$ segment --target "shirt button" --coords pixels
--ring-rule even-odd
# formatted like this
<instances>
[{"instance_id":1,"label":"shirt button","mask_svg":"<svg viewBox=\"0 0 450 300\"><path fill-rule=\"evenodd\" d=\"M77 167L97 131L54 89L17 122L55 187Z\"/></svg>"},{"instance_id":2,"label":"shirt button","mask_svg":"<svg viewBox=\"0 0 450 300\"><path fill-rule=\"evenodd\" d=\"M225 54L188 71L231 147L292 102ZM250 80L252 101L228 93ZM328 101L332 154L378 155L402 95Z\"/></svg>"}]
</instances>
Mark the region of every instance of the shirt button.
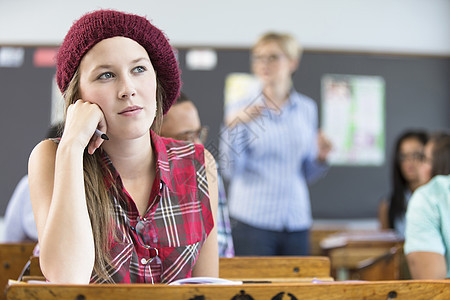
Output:
<instances>
[{"instance_id":1,"label":"shirt button","mask_svg":"<svg viewBox=\"0 0 450 300\"><path fill-rule=\"evenodd\" d=\"M144 265L148 264L147 263L147 260L144 258L141 259L141 264Z\"/></svg>"}]
</instances>

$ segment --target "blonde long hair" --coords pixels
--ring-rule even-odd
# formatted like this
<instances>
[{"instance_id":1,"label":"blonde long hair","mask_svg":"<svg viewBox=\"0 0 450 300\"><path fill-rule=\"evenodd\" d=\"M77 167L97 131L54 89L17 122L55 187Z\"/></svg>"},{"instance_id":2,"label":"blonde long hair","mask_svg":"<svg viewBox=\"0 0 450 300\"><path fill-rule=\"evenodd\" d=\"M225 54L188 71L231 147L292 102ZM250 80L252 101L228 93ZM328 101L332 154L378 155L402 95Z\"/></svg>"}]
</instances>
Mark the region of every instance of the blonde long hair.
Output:
<instances>
[{"instance_id":1,"label":"blonde long hair","mask_svg":"<svg viewBox=\"0 0 450 300\"><path fill-rule=\"evenodd\" d=\"M84 183L87 206L92 228L95 248L95 256L94 271L99 277L107 282L112 282L112 280L108 275L107 269L111 262L111 258L109 254L111 242L116 238L115 222L113 202L111 197L118 194L118 190L115 182L111 182L113 184L108 191L105 182L105 178L112 178L108 168L104 164L99 148L92 156L85 150L83 157ZM65 103L65 120L69 105L74 103L79 97L79 71L78 68L63 95ZM157 77L157 84L156 95L157 107L155 119L150 129L159 134L162 122L163 114L163 99L165 99L165 92Z\"/></svg>"}]
</instances>

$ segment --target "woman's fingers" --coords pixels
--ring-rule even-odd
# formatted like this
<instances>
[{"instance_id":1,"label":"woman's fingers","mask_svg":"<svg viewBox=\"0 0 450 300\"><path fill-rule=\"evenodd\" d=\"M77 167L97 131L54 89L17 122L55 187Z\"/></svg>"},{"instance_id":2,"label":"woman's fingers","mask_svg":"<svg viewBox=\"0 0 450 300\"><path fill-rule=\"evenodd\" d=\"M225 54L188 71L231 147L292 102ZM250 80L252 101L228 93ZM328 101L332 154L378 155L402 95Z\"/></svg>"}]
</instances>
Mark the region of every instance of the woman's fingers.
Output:
<instances>
[{"instance_id":1,"label":"woman's fingers","mask_svg":"<svg viewBox=\"0 0 450 300\"><path fill-rule=\"evenodd\" d=\"M102 138L94 134L91 140L88 145L88 153L92 155L95 151L95 150L99 148L104 141Z\"/></svg>"},{"instance_id":2,"label":"woman's fingers","mask_svg":"<svg viewBox=\"0 0 450 300\"><path fill-rule=\"evenodd\" d=\"M68 110L64 135L65 135L67 139L74 141L78 141L83 147L87 147L88 153L92 154L100 147L104 140L99 136L95 134L96 129L106 132L107 127L104 115L101 109L97 104L79 99L75 103L71 104Z\"/></svg>"}]
</instances>

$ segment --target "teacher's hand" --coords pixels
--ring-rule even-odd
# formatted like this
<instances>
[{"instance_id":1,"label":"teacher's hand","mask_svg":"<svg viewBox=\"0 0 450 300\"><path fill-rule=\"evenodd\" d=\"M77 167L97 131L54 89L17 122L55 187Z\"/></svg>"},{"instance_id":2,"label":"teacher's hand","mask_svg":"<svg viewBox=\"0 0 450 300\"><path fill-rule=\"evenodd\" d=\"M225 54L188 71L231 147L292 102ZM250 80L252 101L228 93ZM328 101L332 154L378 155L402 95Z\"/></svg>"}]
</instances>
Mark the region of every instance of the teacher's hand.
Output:
<instances>
[{"instance_id":1,"label":"teacher's hand","mask_svg":"<svg viewBox=\"0 0 450 300\"><path fill-rule=\"evenodd\" d=\"M322 131L323 130L319 130L318 132L318 136L317 140L318 144L318 155L317 157L318 161L322 163L326 161L328 155L332 148L332 144L330 140L326 137Z\"/></svg>"}]
</instances>

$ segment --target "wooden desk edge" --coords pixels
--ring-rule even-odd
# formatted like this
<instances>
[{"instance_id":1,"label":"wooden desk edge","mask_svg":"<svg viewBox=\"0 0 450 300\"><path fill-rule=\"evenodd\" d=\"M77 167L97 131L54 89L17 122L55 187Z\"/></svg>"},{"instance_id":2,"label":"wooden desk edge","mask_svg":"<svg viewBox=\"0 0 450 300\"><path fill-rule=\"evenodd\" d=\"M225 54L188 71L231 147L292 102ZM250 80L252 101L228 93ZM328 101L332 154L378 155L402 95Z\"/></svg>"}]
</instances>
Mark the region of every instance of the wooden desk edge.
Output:
<instances>
[{"instance_id":1,"label":"wooden desk edge","mask_svg":"<svg viewBox=\"0 0 450 300\"><path fill-rule=\"evenodd\" d=\"M124 289L141 288L165 288L188 287L196 286L197 287L220 287L245 286L261 286L261 284L253 283L238 285L210 284L187 284L179 285L157 284L152 285L150 284L67 284L37 283L15 283L17 284L8 285L7 290L24 287L34 287L41 288L45 287L52 288L89 288L94 289L98 288L102 289L106 288L119 289L126 288ZM440 280L397 280L375 281L327 281L318 283L306 282L275 282L267 286L283 287L284 286L335 286L340 285L357 286L398 285L416 285L420 284L449 285L450 288L450 279L444 279ZM269 281L270 279L257 278L258 281L265 280ZM238 280L232 278L229 280Z\"/></svg>"},{"instance_id":2,"label":"wooden desk edge","mask_svg":"<svg viewBox=\"0 0 450 300\"><path fill-rule=\"evenodd\" d=\"M265 284L257 283L238 285L225 285L195 284L171 286L165 284L147 285L149 284L85 285L26 284L15 284L8 287L6 293L7 299L12 300L39 299L56 299L60 300L79 299L96 299L100 297L106 297L113 300L137 298L150 296L156 299L160 298L171 299L191 299L200 295L207 299L231 299L238 295L248 294L254 299L268 299L268 296L274 296L288 294L300 296L304 299L323 299L324 294L334 295L334 299L360 299L365 297L372 299L386 299L393 295L400 300L413 298L446 300L450 298L450 280L421 280L419 281L394 281L350 282L299 283L279 283Z\"/></svg>"}]
</instances>

